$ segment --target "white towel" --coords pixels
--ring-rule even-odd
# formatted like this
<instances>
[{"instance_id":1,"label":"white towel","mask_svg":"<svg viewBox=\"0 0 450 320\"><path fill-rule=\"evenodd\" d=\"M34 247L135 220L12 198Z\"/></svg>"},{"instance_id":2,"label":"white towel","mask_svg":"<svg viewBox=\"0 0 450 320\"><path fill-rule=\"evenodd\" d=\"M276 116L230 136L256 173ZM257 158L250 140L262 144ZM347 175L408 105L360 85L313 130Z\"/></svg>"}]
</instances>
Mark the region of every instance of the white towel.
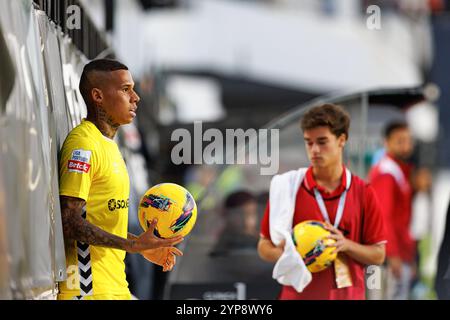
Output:
<instances>
[{"instance_id":1,"label":"white towel","mask_svg":"<svg viewBox=\"0 0 450 320\"><path fill-rule=\"evenodd\" d=\"M312 279L312 275L306 266L302 258L295 248L292 237L292 226L297 193L305 175L307 168L300 168L300 169L287 172L283 174L274 176L271 181L269 198L270 206L269 220L271 241L277 246L284 238L286 240L284 251L282 255L275 265L273 272L273 278L283 285L293 286L297 292L302 292Z\"/></svg>"}]
</instances>

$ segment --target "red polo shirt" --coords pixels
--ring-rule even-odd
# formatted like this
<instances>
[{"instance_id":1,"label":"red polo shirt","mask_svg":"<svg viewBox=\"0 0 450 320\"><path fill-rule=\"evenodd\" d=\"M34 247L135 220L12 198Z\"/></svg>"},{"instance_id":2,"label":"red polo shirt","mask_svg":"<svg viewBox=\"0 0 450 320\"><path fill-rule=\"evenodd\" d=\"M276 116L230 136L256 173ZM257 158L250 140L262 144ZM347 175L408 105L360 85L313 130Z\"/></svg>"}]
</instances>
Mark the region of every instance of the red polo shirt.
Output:
<instances>
[{"instance_id":1,"label":"red polo shirt","mask_svg":"<svg viewBox=\"0 0 450 320\"><path fill-rule=\"evenodd\" d=\"M366 245L381 243L386 240L383 220L379 204L372 187L356 176L352 175L351 184L347 194L343 217L338 227L347 239ZM336 285L334 268L330 267L318 273L312 273L312 280L302 293L298 293L292 286L283 286L279 299L320 300L345 300L365 299L364 265L348 257L353 286L345 288L338 289ZM313 188L317 187L324 199L331 223L334 223L339 199L347 184L345 172L342 176L341 185L329 194L315 182L312 172L312 166L307 171L304 179L297 193L292 227L305 220L324 220L314 195ZM269 222L269 211L270 205L268 201L261 225L261 236L270 239Z\"/></svg>"},{"instance_id":2,"label":"red polo shirt","mask_svg":"<svg viewBox=\"0 0 450 320\"><path fill-rule=\"evenodd\" d=\"M383 205L382 210L386 224L387 237L388 243L386 247L386 253L387 257L399 257L403 261L411 263L415 260L416 252L416 242L413 238L410 232L410 227L412 212L412 188L409 182L409 178L412 166L404 162L401 162L386 154L386 157L394 161L400 170L399 174L403 174L403 186L394 176L394 172L388 172L379 166L381 161L370 170L369 179L376 193L378 198Z\"/></svg>"}]
</instances>

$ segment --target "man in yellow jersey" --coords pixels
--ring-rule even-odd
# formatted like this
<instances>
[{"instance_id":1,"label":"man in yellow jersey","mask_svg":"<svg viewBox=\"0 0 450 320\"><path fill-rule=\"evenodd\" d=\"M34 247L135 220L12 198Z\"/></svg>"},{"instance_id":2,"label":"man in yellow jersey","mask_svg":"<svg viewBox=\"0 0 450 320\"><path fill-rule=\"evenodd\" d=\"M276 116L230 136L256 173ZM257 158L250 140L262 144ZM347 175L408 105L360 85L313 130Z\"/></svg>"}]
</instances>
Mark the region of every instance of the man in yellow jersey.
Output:
<instances>
[{"instance_id":1,"label":"man in yellow jersey","mask_svg":"<svg viewBox=\"0 0 450 320\"><path fill-rule=\"evenodd\" d=\"M139 98L135 91L132 77L126 66L114 60L101 59L92 61L84 67L79 88L88 109L87 118L68 134L61 151L59 177L62 220L65 241L67 272L68 276L66 281L60 283L58 299L131 299L126 279L124 258L126 253L140 253L148 260L163 267L163 271L171 271L176 261L176 256L183 253L173 246L180 243L184 238L160 239L153 234L156 221L150 221L150 228L139 236L127 233L129 196L129 179L126 166L116 143L113 139L119 127L132 121L136 115L137 105Z\"/></svg>"}]
</instances>

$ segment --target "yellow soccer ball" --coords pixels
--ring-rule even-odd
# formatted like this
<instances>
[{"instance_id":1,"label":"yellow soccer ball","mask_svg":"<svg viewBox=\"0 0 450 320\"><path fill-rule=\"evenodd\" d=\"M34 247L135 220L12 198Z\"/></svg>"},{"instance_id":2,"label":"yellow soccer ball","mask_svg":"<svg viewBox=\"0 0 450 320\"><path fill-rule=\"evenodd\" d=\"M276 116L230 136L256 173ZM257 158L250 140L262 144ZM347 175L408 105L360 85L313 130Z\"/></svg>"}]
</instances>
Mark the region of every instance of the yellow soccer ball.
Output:
<instances>
[{"instance_id":1,"label":"yellow soccer ball","mask_svg":"<svg viewBox=\"0 0 450 320\"><path fill-rule=\"evenodd\" d=\"M182 186L172 183L162 183L152 187L144 194L139 203L138 216L141 227L146 231L151 221L156 218L158 221L155 230L155 235L161 238L171 238L179 235L184 236L188 235L193 228L195 224L197 216L197 207L193 196Z\"/></svg>"},{"instance_id":2,"label":"yellow soccer ball","mask_svg":"<svg viewBox=\"0 0 450 320\"><path fill-rule=\"evenodd\" d=\"M304 221L296 225L293 230L293 239L297 250L302 257L309 271L313 273L322 271L329 267L332 264L336 257L336 253L331 253L336 249L332 247L325 247L326 245L335 243L335 239L326 239L326 237L330 235L330 232L324 228L324 223L319 221L311 220Z\"/></svg>"}]
</instances>

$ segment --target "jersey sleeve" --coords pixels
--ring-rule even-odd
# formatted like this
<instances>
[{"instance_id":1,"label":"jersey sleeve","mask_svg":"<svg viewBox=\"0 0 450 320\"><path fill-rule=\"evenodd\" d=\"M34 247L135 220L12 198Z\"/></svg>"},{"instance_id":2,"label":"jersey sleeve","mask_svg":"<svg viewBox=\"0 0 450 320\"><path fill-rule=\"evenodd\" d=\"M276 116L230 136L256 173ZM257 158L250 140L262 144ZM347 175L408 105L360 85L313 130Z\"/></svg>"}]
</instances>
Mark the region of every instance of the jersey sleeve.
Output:
<instances>
[{"instance_id":1,"label":"jersey sleeve","mask_svg":"<svg viewBox=\"0 0 450 320\"><path fill-rule=\"evenodd\" d=\"M270 208L270 204L268 200L267 203L263 217L261 221L260 236L269 239L271 239L270 234L269 214Z\"/></svg>"},{"instance_id":2,"label":"jersey sleeve","mask_svg":"<svg viewBox=\"0 0 450 320\"><path fill-rule=\"evenodd\" d=\"M91 185L95 174L97 163L97 157L93 143L86 138L74 138L76 137L67 139L62 148L59 165L59 184L60 188L59 193L61 195L79 198L87 201Z\"/></svg>"},{"instance_id":3,"label":"jersey sleeve","mask_svg":"<svg viewBox=\"0 0 450 320\"><path fill-rule=\"evenodd\" d=\"M386 229L385 221L380 202L379 201L372 186L370 185L365 185L364 196L365 199L364 204L364 212L363 237L363 244L370 245L376 244L383 243L387 242Z\"/></svg>"},{"instance_id":4,"label":"jersey sleeve","mask_svg":"<svg viewBox=\"0 0 450 320\"><path fill-rule=\"evenodd\" d=\"M374 179L371 184L378 200L381 206L381 211L385 222L386 238L388 243L386 247L386 255L389 257L394 256L398 256L399 252L399 247L394 227L395 203L395 181L392 176L387 174L383 174Z\"/></svg>"}]
</instances>

